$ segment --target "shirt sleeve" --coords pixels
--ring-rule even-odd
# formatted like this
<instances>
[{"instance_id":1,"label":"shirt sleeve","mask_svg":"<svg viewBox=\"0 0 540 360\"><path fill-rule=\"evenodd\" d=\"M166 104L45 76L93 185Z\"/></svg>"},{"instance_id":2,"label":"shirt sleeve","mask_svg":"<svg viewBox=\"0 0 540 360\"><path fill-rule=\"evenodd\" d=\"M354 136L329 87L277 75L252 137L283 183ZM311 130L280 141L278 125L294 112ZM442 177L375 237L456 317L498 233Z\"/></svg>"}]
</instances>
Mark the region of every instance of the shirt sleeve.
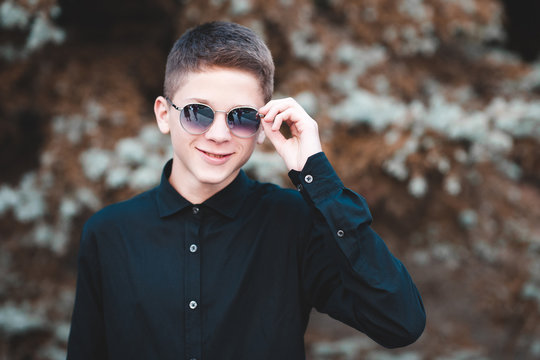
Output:
<instances>
[{"instance_id":1,"label":"shirt sleeve","mask_svg":"<svg viewBox=\"0 0 540 360\"><path fill-rule=\"evenodd\" d=\"M104 321L101 290L101 284L96 239L93 233L85 226L81 239L78 260L78 273L74 308L72 316L70 333L68 343L67 360L103 359L107 359Z\"/></svg>"},{"instance_id":2,"label":"shirt sleeve","mask_svg":"<svg viewBox=\"0 0 540 360\"><path fill-rule=\"evenodd\" d=\"M324 153L321 152L310 157L301 172L291 170L289 176L311 208L313 216L312 224L304 250L302 266L304 289L311 304L319 311L327 314L363 332L381 345L390 348L405 346L415 341L424 330L426 318L422 301L418 291L404 265L392 255L380 237L370 227L372 218L364 198L345 187L330 164Z\"/></svg>"}]
</instances>

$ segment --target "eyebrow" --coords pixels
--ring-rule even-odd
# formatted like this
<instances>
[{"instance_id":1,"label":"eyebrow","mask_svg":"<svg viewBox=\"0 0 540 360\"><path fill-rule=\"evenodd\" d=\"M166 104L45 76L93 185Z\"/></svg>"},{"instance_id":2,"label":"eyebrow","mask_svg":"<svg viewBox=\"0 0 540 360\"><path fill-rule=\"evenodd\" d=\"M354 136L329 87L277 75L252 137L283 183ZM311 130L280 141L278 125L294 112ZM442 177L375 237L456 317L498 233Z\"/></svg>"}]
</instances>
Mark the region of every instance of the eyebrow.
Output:
<instances>
[{"instance_id":1,"label":"eyebrow","mask_svg":"<svg viewBox=\"0 0 540 360\"><path fill-rule=\"evenodd\" d=\"M208 100L200 98L188 98L184 100L191 101L192 101L200 103L207 104L209 105L210 103Z\"/></svg>"}]
</instances>

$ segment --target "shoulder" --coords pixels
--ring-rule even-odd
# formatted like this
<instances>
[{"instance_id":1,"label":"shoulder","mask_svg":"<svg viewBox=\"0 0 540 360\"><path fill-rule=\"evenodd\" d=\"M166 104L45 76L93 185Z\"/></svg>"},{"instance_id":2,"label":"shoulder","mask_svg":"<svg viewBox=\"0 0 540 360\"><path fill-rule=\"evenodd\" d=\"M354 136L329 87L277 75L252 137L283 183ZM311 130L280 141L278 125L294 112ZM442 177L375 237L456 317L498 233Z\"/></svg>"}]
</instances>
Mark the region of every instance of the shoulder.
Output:
<instances>
[{"instance_id":1,"label":"shoulder","mask_svg":"<svg viewBox=\"0 0 540 360\"><path fill-rule=\"evenodd\" d=\"M84 226L83 233L90 232L101 232L105 230L109 230L120 227L127 224L137 224L137 221L149 220L152 216L157 216L157 208L155 198L155 194L156 188L150 190L137 195L127 200L120 202L111 204L98 211L89 218Z\"/></svg>"},{"instance_id":2,"label":"shoulder","mask_svg":"<svg viewBox=\"0 0 540 360\"><path fill-rule=\"evenodd\" d=\"M251 192L252 202L256 202L258 205L264 207L267 211L276 210L285 215L293 212L299 215L303 214L308 215L310 210L309 206L301 195L299 191L288 188L284 188L274 184L268 183L261 183L254 180L253 187L253 191Z\"/></svg>"},{"instance_id":3,"label":"shoulder","mask_svg":"<svg viewBox=\"0 0 540 360\"><path fill-rule=\"evenodd\" d=\"M250 193L250 198L246 203L243 210L243 216L247 221L255 223L259 231L261 231L265 234L264 239L272 244L278 244L284 248L295 247L303 247L305 242L308 238L307 234L311 231L314 217L313 211L300 193L296 190L281 187L273 184L263 183L256 183L254 189Z\"/></svg>"}]
</instances>

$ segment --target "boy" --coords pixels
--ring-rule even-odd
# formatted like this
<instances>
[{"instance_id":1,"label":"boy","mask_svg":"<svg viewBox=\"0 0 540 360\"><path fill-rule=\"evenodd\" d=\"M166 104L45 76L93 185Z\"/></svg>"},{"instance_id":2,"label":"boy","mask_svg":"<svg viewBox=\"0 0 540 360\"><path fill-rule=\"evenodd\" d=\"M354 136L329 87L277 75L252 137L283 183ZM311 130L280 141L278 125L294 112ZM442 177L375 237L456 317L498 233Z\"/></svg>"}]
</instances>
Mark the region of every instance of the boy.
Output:
<instances>
[{"instance_id":1,"label":"boy","mask_svg":"<svg viewBox=\"0 0 540 360\"><path fill-rule=\"evenodd\" d=\"M160 186L127 201L109 206L94 215L85 225L80 246L77 290L68 349L68 359L305 359L303 338L312 306L355 328L387 347L405 346L415 341L424 329L425 315L421 299L404 266L393 257L377 234L370 228L371 217L365 201L342 184L322 152L316 122L292 99L272 100L274 66L268 47L250 30L234 23L212 22L191 29L176 42L168 56L163 95L155 99L154 110L160 132L171 135L173 158L165 165ZM266 135L290 169L289 176L299 191L287 190L250 180L241 169ZM278 130L283 123L290 127L292 136L286 139Z\"/></svg>"}]
</instances>

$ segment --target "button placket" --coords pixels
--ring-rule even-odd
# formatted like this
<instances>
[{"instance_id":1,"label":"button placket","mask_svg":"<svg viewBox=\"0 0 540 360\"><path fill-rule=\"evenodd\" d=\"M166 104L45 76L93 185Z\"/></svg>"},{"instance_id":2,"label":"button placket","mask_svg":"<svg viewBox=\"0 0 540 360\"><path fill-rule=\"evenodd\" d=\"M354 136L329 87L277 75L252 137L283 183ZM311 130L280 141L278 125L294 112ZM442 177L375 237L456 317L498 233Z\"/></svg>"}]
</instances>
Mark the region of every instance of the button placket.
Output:
<instances>
[{"instance_id":1,"label":"button placket","mask_svg":"<svg viewBox=\"0 0 540 360\"><path fill-rule=\"evenodd\" d=\"M201 298L200 284L201 280L201 269L199 245L200 241L202 221L204 211L200 205L192 205L190 214L187 219L186 233L184 238L185 264L185 273L190 275L184 277L185 314L184 327L185 349L187 354L194 358L199 358L201 351L201 335L200 331L201 325L201 313L199 310L199 302Z\"/></svg>"}]
</instances>

